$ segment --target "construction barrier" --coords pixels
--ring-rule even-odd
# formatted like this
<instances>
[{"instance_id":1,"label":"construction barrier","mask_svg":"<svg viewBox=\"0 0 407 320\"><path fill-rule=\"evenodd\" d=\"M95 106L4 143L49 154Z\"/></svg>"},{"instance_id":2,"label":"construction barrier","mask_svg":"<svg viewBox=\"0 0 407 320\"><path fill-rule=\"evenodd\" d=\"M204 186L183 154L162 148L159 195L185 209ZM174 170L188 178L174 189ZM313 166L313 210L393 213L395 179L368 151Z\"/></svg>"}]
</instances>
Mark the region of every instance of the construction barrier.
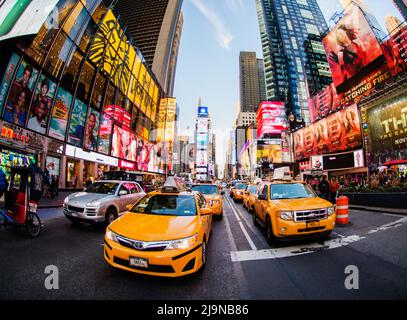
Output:
<instances>
[{"instance_id":1,"label":"construction barrier","mask_svg":"<svg viewBox=\"0 0 407 320\"><path fill-rule=\"evenodd\" d=\"M349 198L345 196L341 196L336 199L336 224L340 225L344 225L349 224Z\"/></svg>"}]
</instances>

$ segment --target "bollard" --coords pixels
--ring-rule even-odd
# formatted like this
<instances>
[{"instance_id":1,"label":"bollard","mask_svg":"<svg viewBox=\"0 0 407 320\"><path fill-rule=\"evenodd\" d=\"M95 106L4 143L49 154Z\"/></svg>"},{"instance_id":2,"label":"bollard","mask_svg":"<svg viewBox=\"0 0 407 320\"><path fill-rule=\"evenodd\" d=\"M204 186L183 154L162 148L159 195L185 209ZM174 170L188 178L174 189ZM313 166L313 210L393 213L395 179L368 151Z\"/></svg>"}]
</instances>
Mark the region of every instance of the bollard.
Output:
<instances>
[{"instance_id":1,"label":"bollard","mask_svg":"<svg viewBox=\"0 0 407 320\"><path fill-rule=\"evenodd\" d=\"M340 196L340 197L336 199L336 224L340 225L344 225L349 224L349 220L348 216L349 212L349 198L345 196Z\"/></svg>"}]
</instances>

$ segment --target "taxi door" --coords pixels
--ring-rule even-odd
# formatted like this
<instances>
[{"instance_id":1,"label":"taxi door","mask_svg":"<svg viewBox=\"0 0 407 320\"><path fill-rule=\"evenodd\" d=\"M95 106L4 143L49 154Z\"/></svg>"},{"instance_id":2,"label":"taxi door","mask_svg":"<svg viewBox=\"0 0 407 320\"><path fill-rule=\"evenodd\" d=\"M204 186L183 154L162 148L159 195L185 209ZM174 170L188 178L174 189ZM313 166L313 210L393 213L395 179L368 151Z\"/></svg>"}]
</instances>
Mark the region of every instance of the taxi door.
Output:
<instances>
[{"instance_id":1,"label":"taxi door","mask_svg":"<svg viewBox=\"0 0 407 320\"><path fill-rule=\"evenodd\" d=\"M268 201L269 197L269 186L267 185L263 185L260 190L259 192L259 196L256 201L255 203L256 209L255 207L257 217L263 222L265 222L265 217L269 203ZM268 200L260 200L259 197L261 196L266 197L264 198Z\"/></svg>"},{"instance_id":2,"label":"taxi door","mask_svg":"<svg viewBox=\"0 0 407 320\"><path fill-rule=\"evenodd\" d=\"M211 231L212 218L212 214L208 214L210 215L201 215L201 219L204 230L204 232L207 236L207 241ZM207 201L202 194L198 194L198 204L200 208L201 209L207 207L209 207L209 205Z\"/></svg>"}]
</instances>

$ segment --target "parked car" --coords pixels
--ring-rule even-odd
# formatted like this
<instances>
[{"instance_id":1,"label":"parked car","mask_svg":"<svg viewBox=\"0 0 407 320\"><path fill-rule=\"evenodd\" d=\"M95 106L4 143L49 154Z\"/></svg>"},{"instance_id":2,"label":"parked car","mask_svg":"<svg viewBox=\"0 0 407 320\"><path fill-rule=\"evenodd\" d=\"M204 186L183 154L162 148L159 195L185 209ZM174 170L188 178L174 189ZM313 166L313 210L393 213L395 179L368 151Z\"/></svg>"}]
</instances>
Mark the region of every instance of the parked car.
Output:
<instances>
[{"instance_id":1,"label":"parked car","mask_svg":"<svg viewBox=\"0 0 407 320\"><path fill-rule=\"evenodd\" d=\"M64 199L63 211L66 217L73 223L87 222L94 223L104 223L107 225L114 221L119 216L127 211L127 206L134 204L146 194L142 189L138 183L130 181L108 180L101 180L93 183L82 192L73 193Z\"/></svg>"}]
</instances>

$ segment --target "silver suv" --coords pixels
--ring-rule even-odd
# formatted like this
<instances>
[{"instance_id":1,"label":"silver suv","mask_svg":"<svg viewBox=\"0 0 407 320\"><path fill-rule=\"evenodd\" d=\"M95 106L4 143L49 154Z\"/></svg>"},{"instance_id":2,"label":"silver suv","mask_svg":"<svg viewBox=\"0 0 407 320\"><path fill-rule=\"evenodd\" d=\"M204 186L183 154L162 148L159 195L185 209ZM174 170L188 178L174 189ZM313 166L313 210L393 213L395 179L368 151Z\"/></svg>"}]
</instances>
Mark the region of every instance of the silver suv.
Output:
<instances>
[{"instance_id":1,"label":"silver suv","mask_svg":"<svg viewBox=\"0 0 407 320\"><path fill-rule=\"evenodd\" d=\"M90 185L82 192L74 193L65 198L63 208L65 216L73 223L87 222L96 223L103 222L108 225L120 215L127 211L127 206L135 204L140 199L146 195L138 183L130 181L100 180Z\"/></svg>"}]
</instances>

